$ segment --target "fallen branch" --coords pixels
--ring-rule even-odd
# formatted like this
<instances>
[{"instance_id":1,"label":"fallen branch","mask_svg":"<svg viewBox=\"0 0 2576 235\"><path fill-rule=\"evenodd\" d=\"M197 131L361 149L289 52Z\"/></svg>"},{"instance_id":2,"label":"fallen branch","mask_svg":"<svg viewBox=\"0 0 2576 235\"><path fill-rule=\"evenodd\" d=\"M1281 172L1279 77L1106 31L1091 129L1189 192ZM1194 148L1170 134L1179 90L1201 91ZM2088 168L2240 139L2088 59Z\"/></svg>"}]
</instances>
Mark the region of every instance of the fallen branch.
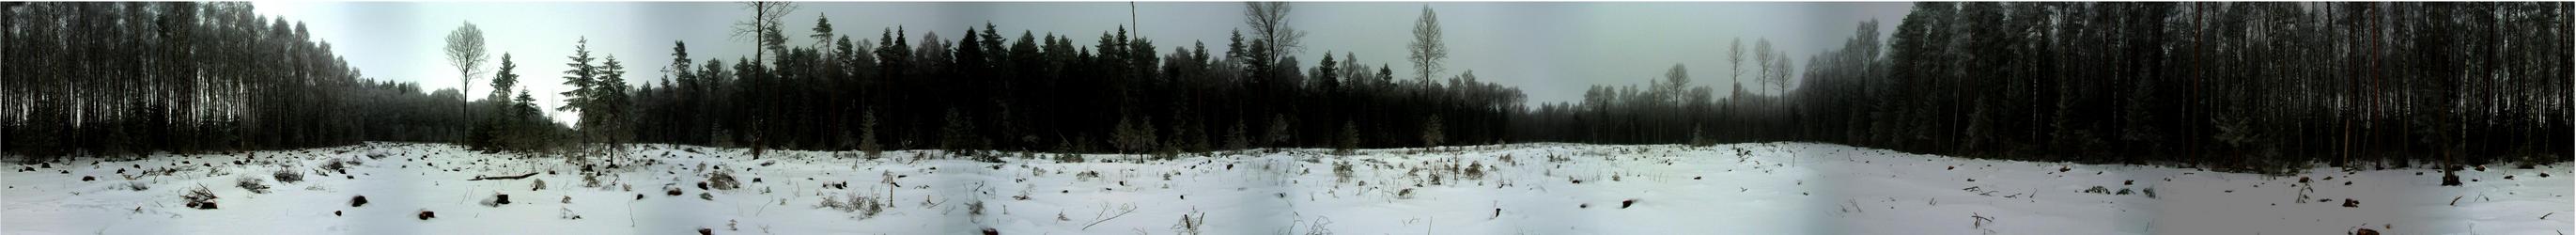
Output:
<instances>
[{"instance_id":1,"label":"fallen branch","mask_svg":"<svg viewBox=\"0 0 2576 235\"><path fill-rule=\"evenodd\" d=\"M2554 212L2550 212L2552 213L2545 214L2538 219L2545 220L2546 220L2547 217L2551 215L2554 215Z\"/></svg>"},{"instance_id":2,"label":"fallen branch","mask_svg":"<svg viewBox=\"0 0 2576 235\"><path fill-rule=\"evenodd\" d=\"M2455 197L2449 204L2451 206L2456 206L2456 203L2462 198L2464 198L2464 196L2457 196L2459 197Z\"/></svg>"},{"instance_id":3,"label":"fallen branch","mask_svg":"<svg viewBox=\"0 0 2576 235\"><path fill-rule=\"evenodd\" d=\"M530 177L536 174L534 171L529 173L520 175L512 176L500 176L496 177L492 176L478 176L468 180L470 181L491 180L514 179L521 179L525 178Z\"/></svg>"}]
</instances>

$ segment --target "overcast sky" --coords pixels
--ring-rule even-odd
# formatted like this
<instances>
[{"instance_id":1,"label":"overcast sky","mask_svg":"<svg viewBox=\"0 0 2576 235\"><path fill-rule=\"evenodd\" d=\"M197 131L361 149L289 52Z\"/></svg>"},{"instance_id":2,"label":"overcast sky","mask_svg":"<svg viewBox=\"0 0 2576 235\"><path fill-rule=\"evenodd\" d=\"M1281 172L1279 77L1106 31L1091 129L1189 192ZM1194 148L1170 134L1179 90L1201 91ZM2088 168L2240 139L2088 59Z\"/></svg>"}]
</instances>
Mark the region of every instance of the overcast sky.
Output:
<instances>
[{"instance_id":1,"label":"overcast sky","mask_svg":"<svg viewBox=\"0 0 2576 235\"><path fill-rule=\"evenodd\" d=\"M1587 86L1645 84L1676 63L1688 67L1694 83L1716 87L1722 98L1731 82L1724 57L1730 40L1741 38L1749 51L1755 39L1768 38L1800 64L1813 53L1841 46L1862 20L1880 19L1881 36L1890 34L1911 3L1684 3L1662 2L1502 3L1294 2L1290 25L1309 32L1299 64L1311 66L1324 53L1354 53L1363 64L1392 66L1397 74L1412 74L1404 46L1409 43L1412 26L1426 5L1436 11L1451 52L1445 75L1474 70L1479 79L1522 88L1532 104L1577 101ZM734 3L686 2L254 2L258 13L307 23L315 37L332 43L338 53L372 79L416 82L429 90L457 88L458 73L443 57L444 35L469 21L483 31L493 57L485 70L496 70L500 53L512 53L523 88L535 92L540 103L550 108L560 104L558 93L571 89L560 82L574 43L587 36L595 57L615 56L629 67L628 80L639 84L660 79L671 59L672 41L687 41L692 59L721 58L729 63L751 54L752 42L730 36L730 26L751 14ZM1130 24L1130 2L1054 2L1020 3L956 2L918 3L884 2L806 2L783 26L791 45L807 45L816 16L828 16L838 33L873 41L883 29L903 25L915 41L932 32L951 43L968 30L992 23L1015 39L1020 30L1074 36L1078 45L1088 46L1102 33ZM1230 30L1242 27L1242 2L1148 2L1133 4L1134 31L1155 41L1164 54L1197 40L1221 51ZM482 97L490 91L488 75L476 77L470 97ZM554 114L568 124L574 115Z\"/></svg>"}]
</instances>

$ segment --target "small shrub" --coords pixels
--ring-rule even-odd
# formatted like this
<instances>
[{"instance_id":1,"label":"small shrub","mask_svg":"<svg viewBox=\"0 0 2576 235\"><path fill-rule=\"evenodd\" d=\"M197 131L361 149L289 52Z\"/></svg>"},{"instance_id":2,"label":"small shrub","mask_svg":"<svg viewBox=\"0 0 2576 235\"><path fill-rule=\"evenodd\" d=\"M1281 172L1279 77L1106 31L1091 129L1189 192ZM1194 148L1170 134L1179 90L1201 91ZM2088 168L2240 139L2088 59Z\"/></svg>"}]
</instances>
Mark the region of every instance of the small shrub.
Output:
<instances>
[{"instance_id":1,"label":"small shrub","mask_svg":"<svg viewBox=\"0 0 2576 235\"><path fill-rule=\"evenodd\" d=\"M968 212L971 217L979 217L984 215L985 204L981 201L973 201L964 204L968 207Z\"/></svg>"},{"instance_id":2,"label":"small shrub","mask_svg":"<svg viewBox=\"0 0 2576 235\"><path fill-rule=\"evenodd\" d=\"M2108 189L2102 186L2097 186L2081 191L2085 193L2107 194L2112 193Z\"/></svg>"},{"instance_id":3,"label":"small shrub","mask_svg":"<svg viewBox=\"0 0 2576 235\"><path fill-rule=\"evenodd\" d=\"M849 212L856 210L855 202L860 201L860 196L852 195L848 202L829 197L823 198L815 208L819 208L834 209Z\"/></svg>"},{"instance_id":4,"label":"small shrub","mask_svg":"<svg viewBox=\"0 0 2576 235\"><path fill-rule=\"evenodd\" d=\"M289 184L301 181L304 175L300 171L292 169L279 169L273 173L273 177L281 184Z\"/></svg>"},{"instance_id":5,"label":"small shrub","mask_svg":"<svg viewBox=\"0 0 2576 235\"><path fill-rule=\"evenodd\" d=\"M1332 168L1333 173L1336 177L1337 182L1349 182L1355 172L1355 171L1349 161L1337 161Z\"/></svg>"},{"instance_id":6,"label":"small shrub","mask_svg":"<svg viewBox=\"0 0 2576 235\"><path fill-rule=\"evenodd\" d=\"M845 212L854 212L859 214L863 218L874 217L885 209L885 203L877 201L865 196L852 194L847 199L846 207L840 208Z\"/></svg>"},{"instance_id":7,"label":"small shrub","mask_svg":"<svg viewBox=\"0 0 2576 235\"><path fill-rule=\"evenodd\" d=\"M210 189L201 185L196 187L189 189L187 193L182 196L186 203L187 207L201 209L216 209L214 204L218 196L212 193Z\"/></svg>"},{"instance_id":8,"label":"small shrub","mask_svg":"<svg viewBox=\"0 0 2576 235\"><path fill-rule=\"evenodd\" d=\"M266 193L270 187L263 183L259 178L245 176L237 178L237 186L255 193Z\"/></svg>"},{"instance_id":9,"label":"small shrub","mask_svg":"<svg viewBox=\"0 0 2576 235\"><path fill-rule=\"evenodd\" d=\"M342 174L346 174L346 168L349 164L356 163L355 161L347 160L332 160L321 166L321 170Z\"/></svg>"},{"instance_id":10,"label":"small shrub","mask_svg":"<svg viewBox=\"0 0 2576 235\"><path fill-rule=\"evenodd\" d=\"M1172 228L1175 234L1194 235L1202 234L1206 221L1207 217L1204 212L1201 212L1194 208L1191 213L1183 214L1179 220Z\"/></svg>"},{"instance_id":11,"label":"small shrub","mask_svg":"<svg viewBox=\"0 0 2576 235\"><path fill-rule=\"evenodd\" d=\"M731 190L739 187L739 183L735 178L725 171L717 171L712 173L705 186L718 190Z\"/></svg>"},{"instance_id":12,"label":"small shrub","mask_svg":"<svg viewBox=\"0 0 2576 235\"><path fill-rule=\"evenodd\" d=\"M1481 179L1484 177L1485 171L1483 170L1484 166L1479 162L1472 162L1467 168L1463 170L1463 175L1468 178L1473 179Z\"/></svg>"},{"instance_id":13,"label":"small shrub","mask_svg":"<svg viewBox=\"0 0 2576 235\"><path fill-rule=\"evenodd\" d=\"M1100 177L1099 173L1095 171L1084 171L1076 174L1078 181L1088 181L1091 179Z\"/></svg>"}]
</instances>

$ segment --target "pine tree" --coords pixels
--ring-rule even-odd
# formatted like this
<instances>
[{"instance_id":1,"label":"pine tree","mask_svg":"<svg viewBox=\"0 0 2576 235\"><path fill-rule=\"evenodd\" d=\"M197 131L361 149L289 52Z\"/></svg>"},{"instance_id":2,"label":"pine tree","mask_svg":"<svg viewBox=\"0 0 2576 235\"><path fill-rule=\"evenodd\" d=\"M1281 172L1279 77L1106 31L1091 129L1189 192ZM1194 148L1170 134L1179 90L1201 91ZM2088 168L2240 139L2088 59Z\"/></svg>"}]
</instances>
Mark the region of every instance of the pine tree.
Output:
<instances>
[{"instance_id":1,"label":"pine tree","mask_svg":"<svg viewBox=\"0 0 2576 235\"><path fill-rule=\"evenodd\" d=\"M827 43L830 43L833 36L833 27L828 18L821 13L817 13L817 23L812 29L812 34L808 36L816 40L814 47L819 48L825 47Z\"/></svg>"},{"instance_id":2,"label":"pine tree","mask_svg":"<svg viewBox=\"0 0 2576 235\"><path fill-rule=\"evenodd\" d=\"M1229 130L1226 135L1225 149L1247 149L1251 147L1247 132L1245 123L1241 121L1237 121Z\"/></svg>"},{"instance_id":3,"label":"pine tree","mask_svg":"<svg viewBox=\"0 0 2576 235\"><path fill-rule=\"evenodd\" d=\"M509 150L514 149L506 139L519 129L522 116L516 114L519 104L508 99L510 93L514 90L518 75L514 74L515 65L510 54L505 53L501 60L501 65L492 78L492 97L486 99L494 103L489 110L498 111L491 113L502 114L485 117L477 121L473 129L465 142L470 147L486 150Z\"/></svg>"},{"instance_id":4,"label":"pine tree","mask_svg":"<svg viewBox=\"0 0 2576 235\"><path fill-rule=\"evenodd\" d=\"M1425 119L1423 126L1423 131L1420 137L1425 147L1436 147L1440 146L1440 142L1445 139L1445 134L1442 125L1442 119L1437 115L1432 115Z\"/></svg>"},{"instance_id":5,"label":"pine tree","mask_svg":"<svg viewBox=\"0 0 2576 235\"><path fill-rule=\"evenodd\" d=\"M560 93L565 99L565 105L556 108L560 111L573 112L580 112L578 120L582 126L593 126L598 124L598 119L593 117L603 113L592 108L600 98L595 94L600 93L596 87L600 83L594 80L599 77L599 68L591 63L593 59L587 49L587 41L585 36L576 45L574 55L567 57L574 62L565 64L571 69L566 70L565 85L573 87L573 90ZM595 128L582 128L584 142L594 141L595 133L600 132Z\"/></svg>"},{"instance_id":6,"label":"pine tree","mask_svg":"<svg viewBox=\"0 0 2576 235\"><path fill-rule=\"evenodd\" d=\"M947 112L941 134L940 148L954 152L963 152L967 150L973 150L982 149L983 138L975 134L974 124L952 107Z\"/></svg>"},{"instance_id":7,"label":"pine tree","mask_svg":"<svg viewBox=\"0 0 2576 235\"><path fill-rule=\"evenodd\" d=\"M861 117L859 128L860 133L858 148L866 153L869 158L880 157L883 149L879 143L877 131L878 117L872 109L868 111L864 111Z\"/></svg>"},{"instance_id":8,"label":"pine tree","mask_svg":"<svg viewBox=\"0 0 2576 235\"><path fill-rule=\"evenodd\" d=\"M570 86L575 89L559 94L566 98L565 104L557 109L561 111L578 111L592 102L591 90L598 72L597 68L592 63L593 59L587 49L587 42L586 37L576 44L574 55L568 57L572 62L565 65L572 68L563 72L566 73L564 85Z\"/></svg>"},{"instance_id":9,"label":"pine tree","mask_svg":"<svg viewBox=\"0 0 2576 235\"><path fill-rule=\"evenodd\" d=\"M596 130L600 141L606 141L613 144L625 142L632 134L626 121L629 115L629 85L623 78L625 72L621 62L613 55L609 55L598 71L600 76L592 85L589 99L591 103L584 108L583 123L585 132Z\"/></svg>"},{"instance_id":10,"label":"pine tree","mask_svg":"<svg viewBox=\"0 0 2576 235\"><path fill-rule=\"evenodd\" d=\"M1134 118L1121 118L1119 123L1114 127L1111 134L1112 146L1122 152L1133 153L1151 150L1155 140L1150 120L1146 120L1144 124L1138 124Z\"/></svg>"},{"instance_id":11,"label":"pine tree","mask_svg":"<svg viewBox=\"0 0 2576 235\"><path fill-rule=\"evenodd\" d=\"M1347 155L1352 154L1352 151L1358 148L1361 140L1358 128L1355 122L1346 121L1341 131L1339 141L1336 146L1336 154L1343 155Z\"/></svg>"},{"instance_id":12,"label":"pine tree","mask_svg":"<svg viewBox=\"0 0 2576 235\"><path fill-rule=\"evenodd\" d=\"M1288 145L1294 136L1290 125L1291 121L1283 114L1274 115L1269 131L1269 137L1265 139L1268 141L1270 146L1276 146L1283 147Z\"/></svg>"}]
</instances>

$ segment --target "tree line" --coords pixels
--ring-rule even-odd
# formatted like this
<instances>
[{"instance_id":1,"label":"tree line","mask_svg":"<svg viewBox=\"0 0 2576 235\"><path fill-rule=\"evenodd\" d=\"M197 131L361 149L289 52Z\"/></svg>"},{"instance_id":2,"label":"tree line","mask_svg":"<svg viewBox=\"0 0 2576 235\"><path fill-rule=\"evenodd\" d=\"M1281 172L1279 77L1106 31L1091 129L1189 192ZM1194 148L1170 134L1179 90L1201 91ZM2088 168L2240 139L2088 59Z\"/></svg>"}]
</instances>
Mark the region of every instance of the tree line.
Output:
<instances>
[{"instance_id":1,"label":"tree line","mask_svg":"<svg viewBox=\"0 0 2576 235\"><path fill-rule=\"evenodd\" d=\"M426 94L415 84L369 80L334 53L330 43L313 40L303 23L255 15L249 3L143 2L108 3L14 2L5 4L5 56L7 63L0 63L0 84L6 95L0 95L0 135L8 136L0 145L8 153L32 156L145 154L157 151L191 153L315 147L352 144L367 140L444 142L459 140L464 122L457 112L432 108L462 106L462 93L448 89Z\"/></svg>"},{"instance_id":2,"label":"tree line","mask_svg":"<svg viewBox=\"0 0 2576 235\"><path fill-rule=\"evenodd\" d=\"M1509 140L1504 126L1519 110L1524 96L1515 88L1479 81L1471 71L1452 76L1425 75L1399 80L1385 64L1370 66L1351 53L1306 60L1290 56L1304 32L1286 26L1288 7L1285 3L1246 3L1247 28L1234 33L1218 52L1204 41L1166 47L1153 40L1131 35L1125 28L1101 33L1090 47L1074 46L1074 36L1024 31L1013 37L993 24L960 30L953 41L933 31L913 40L903 27L885 28L872 41L864 34L839 34L822 15L805 36L824 43L787 46L776 19L794 11L793 4L746 3L759 14L743 21L736 34L754 39L767 58L691 59L686 42L674 42L668 77L651 80L625 94L633 101L584 108L582 130L610 130L608 139L628 138L640 142L819 150L923 149L1157 153L1274 147L1384 147L1498 143Z\"/></svg>"},{"instance_id":3,"label":"tree line","mask_svg":"<svg viewBox=\"0 0 2576 235\"><path fill-rule=\"evenodd\" d=\"M2314 161L2346 166L2402 166L2419 162L2478 164L2501 160L2532 162L2563 161L2570 150L2568 3L1918 3L1882 45L1875 22L1863 22L1843 48L1810 56L1798 87L1782 96L1746 96L1739 83L1735 97L1710 103L1695 92L1683 93L1689 101L1674 105L1675 86L1659 82L1650 89L1595 89L1582 103L1541 105L1520 129L1539 133L1531 140L1627 143L1670 143L1705 137L1728 141L1820 141L1925 153L1997 158L2094 162L2179 163L2240 170L2290 170ZM1689 125L1696 136L1669 129Z\"/></svg>"}]
</instances>

